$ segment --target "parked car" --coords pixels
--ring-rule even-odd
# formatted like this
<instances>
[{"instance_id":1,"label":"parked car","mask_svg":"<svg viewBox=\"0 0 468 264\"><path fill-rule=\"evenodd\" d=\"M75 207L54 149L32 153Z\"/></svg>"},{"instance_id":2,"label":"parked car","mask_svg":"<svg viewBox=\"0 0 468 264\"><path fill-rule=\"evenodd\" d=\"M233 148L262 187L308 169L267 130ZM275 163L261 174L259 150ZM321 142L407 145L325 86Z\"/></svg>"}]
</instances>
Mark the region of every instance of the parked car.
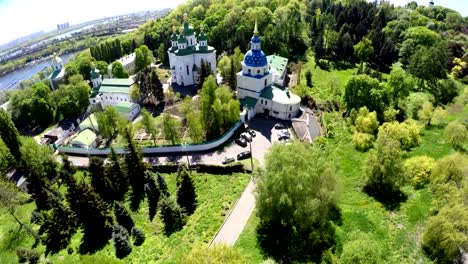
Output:
<instances>
[{"instance_id":1,"label":"parked car","mask_svg":"<svg viewBox=\"0 0 468 264\"><path fill-rule=\"evenodd\" d=\"M253 137L257 136L256 135L256 132L255 131L251 129L247 129L247 132Z\"/></svg>"},{"instance_id":2,"label":"parked car","mask_svg":"<svg viewBox=\"0 0 468 264\"><path fill-rule=\"evenodd\" d=\"M237 160L241 160L246 159L251 157L251 152L249 151L245 151L240 153L237 155Z\"/></svg>"},{"instance_id":3,"label":"parked car","mask_svg":"<svg viewBox=\"0 0 468 264\"><path fill-rule=\"evenodd\" d=\"M290 135L286 134L278 134L278 139L279 141L284 140L290 139Z\"/></svg>"},{"instance_id":4,"label":"parked car","mask_svg":"<svg viewBox=\"0 0 468 264\"><path fill-rule=\"evenodd\" d=\"M234 157L226 156L225 156L222 161L222 164L228 164L235 161L235 158Z\"/></svg>"},{"instance_id":5,"label":"parked car","mask_svg":"<svg viewBox=\"0 0 468 264\"><path fill-rule=\"evenodd\" d=\"M240 137L236 139L235 142L237 144L242 147L246 147L247 146L247 142L244 138Z\"/></svg>"},{"instance_id":6,"label":"parked car","mask_svg":"<svg viewBox=\"0 0 468 264\"><path fill-rule=\"evenodd\" d=\"M280 123L276 123L274 126L274 128L278 130L281 129L286 129L286 126Z\"/></svg>"},{"instance_id":7,"label":"parked car","mask_svg":"<svg viewBox=\"0 0 468 264\"><path fill-rule=\"evenodd\" d=\"M252 142L252 136L247 132L245 132L241 134L241 137L245 139L247 142Z\"/></svg>"}]
</instances>

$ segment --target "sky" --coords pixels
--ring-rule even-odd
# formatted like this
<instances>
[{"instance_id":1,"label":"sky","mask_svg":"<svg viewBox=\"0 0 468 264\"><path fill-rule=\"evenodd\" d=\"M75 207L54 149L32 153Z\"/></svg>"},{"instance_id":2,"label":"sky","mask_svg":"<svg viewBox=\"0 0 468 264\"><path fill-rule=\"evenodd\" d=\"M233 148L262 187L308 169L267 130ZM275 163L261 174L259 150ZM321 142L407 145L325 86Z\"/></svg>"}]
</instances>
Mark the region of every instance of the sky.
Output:
<instances>
[{"instance_id":1,"label":"sky","mask_svg":"<svg viewBox=\"0 0 468 264\"><path fill-rule=\"evenodd\" d=\"M168 8L173 8L185 0L71 0L0 0L0 45L12 40L41 30L48 31L55 29L57 24L62 23L69 22L71 25L104 17L108 17L140 11L153 10ZM458 11L464 16L468 16L468 0L434 0L436 5L442 5ZM411 0L389 0L396 5L404 5ZM430 0L417 0L418 4L422 5L426 5Z\"/></svg>"}]
</instances>

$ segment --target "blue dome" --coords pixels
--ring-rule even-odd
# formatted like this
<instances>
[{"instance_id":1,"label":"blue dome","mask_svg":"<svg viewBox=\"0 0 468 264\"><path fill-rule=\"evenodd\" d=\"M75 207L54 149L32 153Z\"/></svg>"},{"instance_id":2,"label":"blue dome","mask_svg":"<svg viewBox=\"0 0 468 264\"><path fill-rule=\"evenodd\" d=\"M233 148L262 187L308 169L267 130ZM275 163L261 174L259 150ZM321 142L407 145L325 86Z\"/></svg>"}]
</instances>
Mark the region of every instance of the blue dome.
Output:
<instances>
[{"instance_id":1,"label":"blue dome","mask_svg":"<svg viewBox=\"0 0 468 264\"><path fill-rule=\"evenodd\" d=\"M248 66L253 67L262 67L267 65L267 60L265 54L260 50L249 50L245 55L244 59L244 63Z\"/></svg>"},{"instance_id":2,"label":"blue dome","mask_svg":"<svg viewBox=\"0 0 468 264\"><path fill-rule=\"evenodd\" d=\"M252 37L251 40L252 43L260 43L260 39L258 35L257 37L256 35Z\"/></svg>"}]
</instances>

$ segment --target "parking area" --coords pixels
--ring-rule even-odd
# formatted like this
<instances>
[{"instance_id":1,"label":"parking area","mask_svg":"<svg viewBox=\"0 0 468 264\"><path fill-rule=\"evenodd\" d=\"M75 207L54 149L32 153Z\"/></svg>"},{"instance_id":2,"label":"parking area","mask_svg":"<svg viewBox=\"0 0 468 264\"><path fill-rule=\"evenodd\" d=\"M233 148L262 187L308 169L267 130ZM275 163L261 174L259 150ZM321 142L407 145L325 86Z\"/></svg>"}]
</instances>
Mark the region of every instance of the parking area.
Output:
<instances>
[{"instance_id":1,"label":"parking area","mask_svg":"<svg viewBox=\"0 0 468 264\"><path fill-rule=\"evenodd\" d=\"M227 145L223 148L209 153L189 155L168 156L160 157L146 157L143 159L152 164L165 164L169 162L176 163L176 162L187 163L187 157L191 164L196 163L206 164L221 165L224 157L232 157L236 158L236 155L244 151L250 151L250 145L242 147L235 143L233 138L232 142ZM255 118L248 123L247 126L254 131L256 135L252 138L251 147L253 157L258 160L261 165L264 165L264 156L272 144L279 141L278 139L278 135L282 130L276 129L274 128L275 124L279 123L278 120L274 120L261 118ZM76 165L87 166L88 162L88 157L70 157L70 160ZM289 128L288 130L291 134L290 124L286 122L282 124Z\"/></svg>"}]
</instances>

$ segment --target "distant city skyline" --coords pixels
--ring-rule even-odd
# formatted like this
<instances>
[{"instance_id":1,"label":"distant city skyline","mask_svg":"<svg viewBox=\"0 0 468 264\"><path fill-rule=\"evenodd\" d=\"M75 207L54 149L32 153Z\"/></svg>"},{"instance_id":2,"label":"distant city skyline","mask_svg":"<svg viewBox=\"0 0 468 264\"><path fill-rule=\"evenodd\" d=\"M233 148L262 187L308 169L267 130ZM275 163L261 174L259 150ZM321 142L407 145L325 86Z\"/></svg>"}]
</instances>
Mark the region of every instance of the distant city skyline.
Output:
<instances>
[{"instance_id":1,"label":"distant city skyline","mask_svg":"<svg viewBox=\"0 0 468 264\"><path fill-rule=\"evenodd\" d=\"M77 1L49 0L0 0L0 45L36 32L45 31L49 31L57 29L57 25L68 22L72 25L105 17L109 17L142 11L150 11L168 8L174 8L185 0L172 0L168 1L164 0L81 0Z\"/></svg>"},{"instance_id":2,"label":"distant city skyline","mask_svg":"<svg viewBox=\"0 0 468 264\"><path fill-rule=\"evenodd\" d=\"M36 32L53 30L57 28L57 24L68 22L72 25L101 18L108 17L136 12L162 9L167 8L174 8L185 0L173 0L169 1L163 0L87 0L73 1L72 5L69 1L53 0L0 0L0 41L0 45ZM450 8L460 12L462 16L468 16L468 1L456 0L434 0L435 4ZM390 0L395 5L403 6L412 0ZM428 5L429 0L417 0L418 5Z\"/></svg>"}]
</instances>

